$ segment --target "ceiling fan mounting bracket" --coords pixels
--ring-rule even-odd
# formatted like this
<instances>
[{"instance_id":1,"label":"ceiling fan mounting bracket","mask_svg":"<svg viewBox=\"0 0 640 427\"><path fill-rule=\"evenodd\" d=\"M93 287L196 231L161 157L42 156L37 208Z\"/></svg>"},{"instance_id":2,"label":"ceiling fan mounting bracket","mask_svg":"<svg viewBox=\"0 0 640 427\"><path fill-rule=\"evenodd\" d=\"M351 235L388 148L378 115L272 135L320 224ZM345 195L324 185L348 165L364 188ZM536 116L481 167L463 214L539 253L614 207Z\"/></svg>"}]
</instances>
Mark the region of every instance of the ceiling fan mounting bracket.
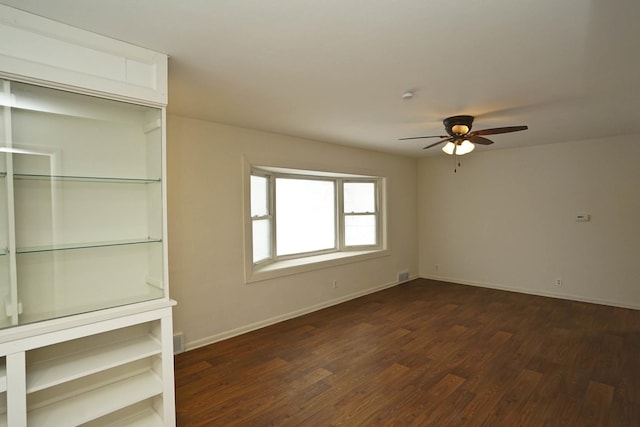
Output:
<instances>
[{"instance_id":1,"label":"ceiling fan mounting bracket","mask_svg":"<svg viewBox=\"0 0 640 427\"><path fill-rule=\"evenodd\" d=\"M473 116L465 115L458 115L456 116L449 117L443 120L444 125L447 133L452 136L460 136L465 134L471 131L472 125L474 118ZM455 132L453 130L454 126L466 126L467 132L463 133Z\"/></svg>"}]
</instances>

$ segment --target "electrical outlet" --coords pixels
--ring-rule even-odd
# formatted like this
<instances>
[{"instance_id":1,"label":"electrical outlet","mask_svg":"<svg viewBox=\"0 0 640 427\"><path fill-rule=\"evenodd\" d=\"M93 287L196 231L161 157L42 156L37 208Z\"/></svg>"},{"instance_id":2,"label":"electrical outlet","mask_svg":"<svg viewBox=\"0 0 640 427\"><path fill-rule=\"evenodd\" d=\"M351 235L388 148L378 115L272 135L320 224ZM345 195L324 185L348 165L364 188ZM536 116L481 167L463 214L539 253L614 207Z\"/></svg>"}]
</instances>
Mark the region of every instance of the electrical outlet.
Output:
<instances>
[{"instance_id":1,"label":"electrical outlet","mask_svg":"<svg viewBox=\"0 0 640 427\"><path fill-rule=\"evenodd\" d=\"M337 288L337 280L334 279L332 282L332 285L334 289Z\"/></svg>"},{"instance_id":2,"label":"electrical outlet","mask_svg":"<svg viewBox=\"0 0 640 427\"><path fill-rule=\"evenodd\" d=\"M434 268L435 266L435 271L439 271L439 266L440 265L436 264L435 264Z\"/></svg>"},{"instance_id":3,"label":"electrical outlet","mask_svg":"<svg viewBox=\"0 0 640 427\"><path fill-rule=\"evenodd\" d=\"M556 278L555 284L557 285L555 286L562 286L562 279L560 278Z\"/></svg>"}]
</instances>

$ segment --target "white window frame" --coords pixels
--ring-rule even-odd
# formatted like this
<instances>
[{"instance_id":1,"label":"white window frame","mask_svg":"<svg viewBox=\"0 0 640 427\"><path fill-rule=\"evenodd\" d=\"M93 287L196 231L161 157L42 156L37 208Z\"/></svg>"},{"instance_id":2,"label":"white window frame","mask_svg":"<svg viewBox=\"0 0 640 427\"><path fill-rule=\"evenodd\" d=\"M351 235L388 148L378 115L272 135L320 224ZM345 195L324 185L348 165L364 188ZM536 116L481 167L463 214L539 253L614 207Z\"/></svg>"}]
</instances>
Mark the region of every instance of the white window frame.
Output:
<instances>
[{"instance_id":1,"label":"white window frame","mask_svg":"<svg viewBox=\"0 0 640 427\"><path fill-rule=\"evenodd\" d=\"M381 225L380 204L380 178L368 178L364 177L360 179L346 178L340 178L338 184L340 188L340 194L338 202L339 205L337 209L340 214L340 221L339 225L340 233L340 244L343 251L352 250L356 250L376 248L380 248L382 229ZM368 216L375 215L376 239L376 243L372 245L347 245L345 241L346 236L345 225L347 216ZM347 183L372 183L374 186L374 212L344 212L344 185Z\"/></svg>"},{"instance_id":2,"label":"white window frame","mask_svg":"<svg viewBox=\"0 0 640 427\"><path fill-rule=\"evenodd\" d=\"M264 215L251 215L251 206L249 206L249 210L251 218L251 236L253 240L253 225L256 221L265 220L269 220L271 233L273 233L274 228L275 216L273 215L274 209L274 199L272 191L273 186L271 180L272 182L273 177L267 174L252 171L251 176L260 176L266 178L268 187L267 194L267 213ZM270 251L269 249L270 256L260 260L254 264L269 262L275 253L275 239L271 238L270 247ZM252 246L251 257L253 260L253 248Z\"/></svg>"},{"instance_id":3,"label":"white window frame","mask_svg":"<svg viewBox=\"0 0 640 427\"><path fill-rule=\"evenodd\" d=\"M245 282L250 283L272 278L344 264L388 255L385 219L385 190L386 178L378 176L273 167L245 164ZM287 178L330 181L334 182L335 210L335 247L331 249L277 256L276 228L277 220L275 185L277 178ZM266 218L270 219L271 257L253 263L253 222L264 217L251 217L251 175L267 177L269 185L269 212ZM344 213L343 194L344 183L359 182L375 183L375 213ZM376 232L376 243L372 245L345 245L345 218L350 215L370 215L375 214Z\"/></svg>"}]
</instances>

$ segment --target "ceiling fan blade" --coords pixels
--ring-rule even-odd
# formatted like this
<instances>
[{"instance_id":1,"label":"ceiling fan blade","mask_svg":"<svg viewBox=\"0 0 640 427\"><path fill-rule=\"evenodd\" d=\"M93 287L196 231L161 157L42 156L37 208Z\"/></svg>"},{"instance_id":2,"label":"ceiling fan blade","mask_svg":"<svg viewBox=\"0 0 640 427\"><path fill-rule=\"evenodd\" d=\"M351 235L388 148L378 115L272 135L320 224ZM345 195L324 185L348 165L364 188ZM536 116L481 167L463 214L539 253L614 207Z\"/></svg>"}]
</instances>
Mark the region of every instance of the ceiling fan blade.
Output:
<instances>
[{"instance_id":1,"label":"ceiling fan blade","mask_svg":"<svg viewBox=\"0 0 640 427\"><path fill-rule=\"evenodd\" d=\"M423 148L423 149L427 149L443 143L446 142L451 141L455 138L451 137L450 137L429 145L424 147Z\"/></svg>"},{"instance_id":2,"label":"ceiling fan blade","mask_svg":"<svg viewBox=\"0 0 640 427\"><path fill-rule=\"evenodd\" d=\"M520 131L527 130L529 126L512 126L508 127L505 127L485 129L474 131L469 134L470 136L481 135L489 135L507 133Z\"/></svg>"},{"instance_id":3,"label":"ceiling fan blade","mask_svg":"<svg viewBox=\"0 0 640 427\"><path fill-rule=\"evenodd\" d=\"M470 135L467 139L473 143L483 145L488 145L493 144L493 141L483 137L475 135Z\"/></svg>"},{"instance_id":4,"label":"ceiling fan blade","mask_svg":"<svg viewBox=\"0 0 640 427\"><path fill-rule=\"evenodd\" d=\"M444 135L433 135L431 136L427 136L411 137L399 138L399 140L411 140L415 139L434 138L448 138L448 136Z\"/></svg>"}]
</instances>

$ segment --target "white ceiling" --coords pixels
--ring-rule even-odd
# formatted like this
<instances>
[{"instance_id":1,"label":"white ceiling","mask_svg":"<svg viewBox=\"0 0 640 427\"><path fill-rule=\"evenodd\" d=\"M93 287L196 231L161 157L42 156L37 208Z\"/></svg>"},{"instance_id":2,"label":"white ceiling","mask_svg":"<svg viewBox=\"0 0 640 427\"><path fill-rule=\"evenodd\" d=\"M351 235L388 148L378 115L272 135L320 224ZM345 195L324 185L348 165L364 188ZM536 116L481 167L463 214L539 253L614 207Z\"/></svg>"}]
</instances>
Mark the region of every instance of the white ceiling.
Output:
<instances>
[{"instance_id":1,"label":"white ceiling","mask_svg":"<svg viewBox=\"0 0 640 427\"><path fill-rule=\"evenodd\" d=\"M439 153L437 149L423 151L421 147L435 140L397 141L400 137L443 134L442 118L465 113L476 116L474 129L528 124L528 131L490 137L497 143L482 150L636 133L640 117L640 0L149 0L0 0L17 8L170 55L169 113L273 132L415 156ZM414 99L404 100L400 97L405 90L415 90Z\"/></svg>"}]
</instances>

